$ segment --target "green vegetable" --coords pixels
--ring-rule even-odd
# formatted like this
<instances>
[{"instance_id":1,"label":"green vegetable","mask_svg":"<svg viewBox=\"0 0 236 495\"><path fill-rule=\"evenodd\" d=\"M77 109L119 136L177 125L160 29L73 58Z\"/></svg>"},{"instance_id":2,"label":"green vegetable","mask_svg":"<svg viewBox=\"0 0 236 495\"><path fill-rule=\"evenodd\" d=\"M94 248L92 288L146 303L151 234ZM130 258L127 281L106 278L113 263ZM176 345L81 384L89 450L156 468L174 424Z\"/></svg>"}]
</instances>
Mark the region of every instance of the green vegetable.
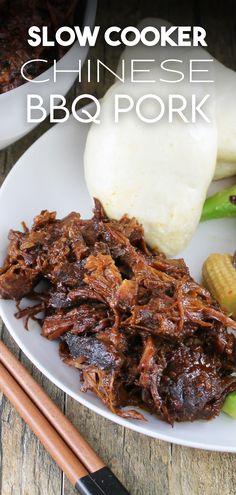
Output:
<instances>
[{"instance_id":1,"label":"green vegetable","mask_svg":"<svg viewBox=\"0 0 236 495\"><path fill-rule=\"evenodd\" d=\"M236 419L236 392L232 392L226 397L222 410L227 414L233 418Z\"/></svg>"},{"instance_id":2,"label":"green vegetable","mask_svg":"<svg viewBox=\"0 0 236 495\"><path fill-rule=\"evenodd\" d=\"M231 217L236 216L236 184L233 187L223 190L206 199L203 208L201 219L203 221L212 219L216 218Z\"/></svg>"}]
</instances>

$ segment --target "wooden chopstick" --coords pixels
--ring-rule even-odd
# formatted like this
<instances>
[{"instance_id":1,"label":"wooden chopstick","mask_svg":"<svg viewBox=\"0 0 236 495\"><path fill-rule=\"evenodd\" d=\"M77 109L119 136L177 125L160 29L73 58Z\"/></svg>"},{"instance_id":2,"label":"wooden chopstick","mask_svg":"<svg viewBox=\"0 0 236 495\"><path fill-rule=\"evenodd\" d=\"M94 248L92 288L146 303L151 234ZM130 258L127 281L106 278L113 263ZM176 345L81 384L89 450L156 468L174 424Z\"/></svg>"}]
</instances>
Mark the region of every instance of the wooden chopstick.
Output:
<instances>
[{"instance_id":1,"label":"wooden chopstick","mask_svg":"<svg viewBox=\"0 0 236 495\"><path fill-rule=\"evenodd\" d=\"M26 370L23 366L13 355L4 344L0 340L0 360L25 391L38 407L44 415L67 443L71 449L84 465L88 471L93 472L105 467L105 464L94 451L89 444L60 410L44 391L40 386Z\"/></svg>"},{"instance_id":2,"label":"wooden chopstick","mask_svg":"<svg viewBox=\"0 0 236 495\"><path fill-rule=\"evenodd\" d=\"M84 495L95 495L103 493L105 495L128 495L127 491L111 471L93 450L89 444L75 428L21 364L11 353L4 344L0 341L0 381L0 388L41 441L44 446L77 489ZM56 440L55 446L53 449L52 437ZM65 463L63 453L67 452ZM39 425L44 424L43 430ZM39 421L35 421L35 417L38 417ZM44 431L48 432L45 437ZM27 408L24 407L27 401ZM58 452L58 445L61 446Z\"/></svg>"},{"instance_id":3,"label":"wooden chopstick","mask_svg":"<svg viewBox=\"0 0 236 495\"><path fill-rule=\"evenodd\" d=\"M102 495L100 489L91 481L91 489L86 491L80 485L80 479L83 486L83 479L89 478L89 474L88 472L51 425L7 370L4 365L0 363L0 389L9 400L24 420L39 439L48 452L58 465L64 472L70 481L82 495Z\"/></svg>"}]
</instances>

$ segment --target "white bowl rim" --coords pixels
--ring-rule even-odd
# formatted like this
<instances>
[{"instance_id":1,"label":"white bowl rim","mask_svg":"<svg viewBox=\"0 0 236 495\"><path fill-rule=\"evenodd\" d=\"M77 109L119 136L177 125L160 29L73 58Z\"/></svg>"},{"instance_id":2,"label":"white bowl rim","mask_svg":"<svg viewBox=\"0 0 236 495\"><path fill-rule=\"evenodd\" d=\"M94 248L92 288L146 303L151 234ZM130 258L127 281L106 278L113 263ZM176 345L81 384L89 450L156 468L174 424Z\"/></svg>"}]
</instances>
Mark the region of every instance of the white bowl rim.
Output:
<instances>
[{"instance_id":1,"label":"white bowl rim","mask_svg":"<svg viewBox=\"0 0 236 495\"><path fill-rule=\"evenodd\" d=\"M87 25L91 27L93 26L95 19L97 8L97 0L86 0L86 4L83 21L82 27ZM8 95L12 96L13 94L16 95L21 90L22 86L30 88L31 82L29 81L19 85L19 86L1 94L0 95L0 101ZM56 65L59 66L65 62L76 44L77 47L80 46L77 40L73 44L61 58L57 60ZM39 81L42 77L47 78L47 77L51 71L53 66L51 65L48 69L33 79L35 81Z\"/></svg>"}]
</instances>

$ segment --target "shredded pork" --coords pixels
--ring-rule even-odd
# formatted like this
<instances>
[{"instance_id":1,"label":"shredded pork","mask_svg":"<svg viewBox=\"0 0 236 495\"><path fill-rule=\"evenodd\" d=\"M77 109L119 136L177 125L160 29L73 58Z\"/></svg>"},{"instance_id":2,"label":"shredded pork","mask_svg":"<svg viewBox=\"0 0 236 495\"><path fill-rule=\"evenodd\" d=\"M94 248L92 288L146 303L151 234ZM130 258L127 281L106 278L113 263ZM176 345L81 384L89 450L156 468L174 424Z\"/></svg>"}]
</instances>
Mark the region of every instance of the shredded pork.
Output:
<instances>
[{"instance_id":1,"label":"shredded pork","mask_svg":"<svg viewBox=\"0 0 236 495\"><path fill-rule=\"evenodd\" d=\"M143 229L136 220L125 216L118 221L108 219L100 203L95 201L94 217L89 220L83 220L78 213L72 213L60 221L54 212L43 211L35 219L30 231L25 225L23 231L10 231L7 257L0 273L0 294L2 298L15 299L18 305L17 318L25 318L26 326L30 318L37 319L42 327L42 335L49 340L59 339L59 353L66 364L78 368L84 391L91 390L115 413L127 418L143 419L142 413L134 408L140 407L156 414L159 418L172 424L176 421L182 421L212 418L219 414L226 395L236 389L236 381L232 374L236 369L236 337L227 331L227 326L236 329L236 323L226 316L207 290L193 280L183 260L169 260L157 251L149 249L144 240ZM20 302L25 297L35 301L35 305L21 309ZM37 289L39 282L41 289Z\"/></svg>"}]
</instances>

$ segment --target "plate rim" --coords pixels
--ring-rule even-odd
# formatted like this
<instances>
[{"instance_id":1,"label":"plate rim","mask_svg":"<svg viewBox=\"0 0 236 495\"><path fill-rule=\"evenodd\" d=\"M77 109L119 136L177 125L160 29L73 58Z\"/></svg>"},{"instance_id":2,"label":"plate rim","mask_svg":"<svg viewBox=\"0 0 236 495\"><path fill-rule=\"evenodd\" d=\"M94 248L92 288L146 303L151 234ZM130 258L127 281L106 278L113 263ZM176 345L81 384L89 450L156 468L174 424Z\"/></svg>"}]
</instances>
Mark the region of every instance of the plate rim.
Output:
<instances>
[{"instance_id":1,"label":"plate rim","mask_svg":"<svg viewBox=\"0 0 236 495\"><path fill-rule=\"evenodd\" d=\"M171 438L168 434L163 433L158 430L151 429L147 430L142 427L142 421L136 421L128 420L112 413L108 408L104 409L95 404L93 404L86 398L86 394L78 396L58 379L34 357L29 349L24 344L14 331L3 306L1 299L0 301L0 316L9 333L20 349L37 369L62 391L74 399L77 403L81 404L97 414L119 425L145 435L146 436L178 445L209 451L232 453L236 453L236 443L235 446L220 445L216 443L206 444L196 440L192 441L187 439L181 439L177 436L173 435L174 429L170 424ZM3 193L16 170L21 167L24 162L24 158L27 153L35 147L37 147L41 140L47 139L49 134L52 133L57 132L58 123L44 133L28 148L24 152L13 166L4 180L0 189L0 202ZM79 114L84 109L93 108L93 103L89 103L78 111ZM69 120L74 119L70 115ZM204 425L207 421L203 421Z\"/></svg>"}]
</instances>

